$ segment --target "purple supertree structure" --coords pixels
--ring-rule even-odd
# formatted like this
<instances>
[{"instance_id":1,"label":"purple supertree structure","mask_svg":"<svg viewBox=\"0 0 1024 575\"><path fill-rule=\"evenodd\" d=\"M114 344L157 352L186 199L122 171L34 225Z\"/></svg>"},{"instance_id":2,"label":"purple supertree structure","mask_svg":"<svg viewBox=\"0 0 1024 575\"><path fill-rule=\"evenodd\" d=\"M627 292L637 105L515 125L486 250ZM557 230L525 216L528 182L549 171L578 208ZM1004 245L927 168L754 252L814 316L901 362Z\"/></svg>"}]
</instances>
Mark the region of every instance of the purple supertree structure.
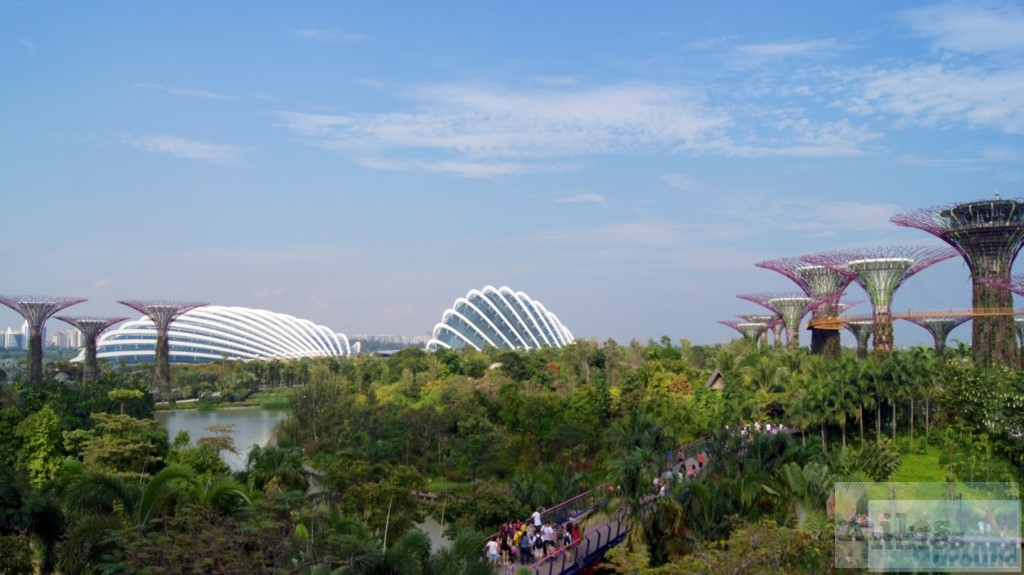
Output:
<instances>
[{"instance_id":1,"label":"purple supertree structure","mask_svg":"<svg viewBox=\"0 0 1024 575\"><path fill-rule=\"evenodd\" d=\"M750 301L771 310L780 316L785 325L787 336L787 348L796 350L799 346L799 324L802 319L812 308L816 303L814 299L801 293L763 293L761 294L743 294L736 297Z\"/></svg>"},{"instance_id":2,"label":"purple supertree structure","mask_svg":"<svg viewBox=\"0 0 1024 575\"><path fill-rule=\"evenodd\" d=\"M767 347L768 343L768 330L772 330L774 339L774 344L776 347L781 346L781 332L783 325L782 319L777 315L745 314L736 316L749 323L760 323L764 324L766 329L761 333L761 343L762 347Z\"/></svg>"},{"instance_id":3,"label":"purple supertree structure","mask_svg":"<svg viewBox=\"0 0 1024 575\"><path fill-rule=\"evenodd\" d=\"M915 246L891 246L853 250L840 250L804 257L808 263L827 266L853 279L868 293L872 302L874 325L874 350L882 352L891 352L893 344L891 305L895 292L908 278L934 264L956 256L957 252L951 248Z\"/></svg>"},{"instance_id":4,"label":"purple supertree structure","mask_svg":"<svg viewBox=\"0 0 1024 575\"><path fill-rule=\"evenodd\" d=\"M750 322L722 321L718 323L731 327L741 333L746 341L748 341L755 350L757 350L758 340L768 327L766 323Z\"/></svg>"},{"instance_id":5,"label":"purple supertree structure","mask_svg":"<svg viewBox=\"0 0 1024 575\"><path fill-rule=\"evenodd\" d=\"M66 316L55 316L60 320L73 326L81 332L85 343L85 352L83 376L83 382L95 380L99 375L96 340L100 334L114 324L125 321L127 317Z\"/></svg>"},{"instance_id":6,"label":"purple supertree structure","mask_svg":"<svg viewBox=\"0 0 1024 575\"><path fill-rule=\"evenodd\" d=\"M121 300L118 302L140 312L149 317L155 324L157 335L155 350L155 364L154 387L163 390L170 382L169 346L168 335L168 328L171 322L179 316L193 309L207 305L207 302L162 300Z\"/></svg>"},{"instance_id":7,"label":"purple supertree structure","mask_svg":"<svg viewBox=\"0 0 1024 575\"><path fill-rule=\"evenodd\" d=\"M42 328L47 319L64 308L86 301L85 298L18 295L16 296L0 296L0 302L20 314L26 321L30 327L29 342L29 381L36 382L41 381L43 377L42 362Z\"/></svg>"},{"instance_id":8,"label":"purple supertree structure","mask_svg":"<svg viewBox=\"0 0 1024 575\"><path fill-rule=\"evenodd\" d=\"M944 354L947 337L952 330L970 320L972 316L949 316L947 317L929 317L925 318L907 317L901 318L923 328L929 331L934 339L934 349L937 355Z\"/></svg>"},{"instance_id":9,"label":"purple supertree structure","mask_svg":"<svg viewBox=\"0 0 1024 575\"><path fill-rule=\"evenodd\" d=\"M874 321L865 320L859 321L852 321L844 323L844 327L853 334L857 342L857 356L861 359L866 359L868 354L868 341L874 330Z\"/></svg>"},{"instance_id":10,"label":"purple supertree structure","mask_svg":"<svg viewBox=\"0 0 1024 575\"><path fill-rule=\"evenodd\" d=\"M755 266L775 271L787 277L799 286L806 296L822 302L814 308L812 315L814 320L837 315L836 304L852 279L826 266L809 264L801 258L793 257L786 257L757 262ZM841 347L838 329L811 328L811 349L813 353L820 353L830 357L837 357Z\"/></svg>"},{"instance_id":11,"label":"purple supertree structure","mask_svg":"<svg viewBox=\"0 0 1024 575\"><path fill-rule=\"evenodd\" d=\"M1008 309L1013 307L1012 295L982 280L1009 281L1013 263L1024 243L1024 200L997 198L921 209L891 217L891 221L897 225L921 229L945 241L962 255L970 270L973 282L972 306L977 310L990 309ZM979 314L974 319L972 327L972 345L976 364L985 367L1001 363L1011 365L1016 355L1013 319L1011 315Z\"/></svg>"}]
</instances>

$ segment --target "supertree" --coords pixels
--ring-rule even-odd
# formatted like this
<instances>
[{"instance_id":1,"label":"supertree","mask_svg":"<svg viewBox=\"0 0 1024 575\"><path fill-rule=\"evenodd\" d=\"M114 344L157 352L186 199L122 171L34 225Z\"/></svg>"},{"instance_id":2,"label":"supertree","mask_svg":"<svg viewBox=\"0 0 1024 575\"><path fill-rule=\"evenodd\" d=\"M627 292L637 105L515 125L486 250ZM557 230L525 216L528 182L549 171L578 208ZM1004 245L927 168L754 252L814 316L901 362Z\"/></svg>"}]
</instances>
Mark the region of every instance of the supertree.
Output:
<instances>
[{"instance_id":1,"label":"supertree","mask_svg":"<svg viewBox=\"0 0 1024 575\"><path fill-rule=\"evenodd\" d=\"M0 296L0 302L14 310L24 318L29 326L29 380L34 382L41 381L43 376L42 363L42 328L47 319L64 308L86 301L84 298L20 295L16 296Z\"/></svg>"},{"instance_id":2,"label":"supertree","mask_svg":"<svg viewBox=\"0 0 1024 575\"><path fill-rule=\"evenodd\" d=\"M157 335L155 350L155 364L154 387L163 390L170 382L169 346L168 335L168 328L172 321L181 315L193 309L207 305L207 302L160 300L121 300L118 302L140 312L149 317L155 324Z\"/></svg>"},{"instance_id":3,"label":"supertree","mask_svg":"<svg viewBox=\"0 0 1024 575\"><path fill-rule=\"evenodd\" d=\"M96 352L97 352L96 340L100 334L111 326L129 318L126 317L105 317L83 316L76 317L68 316L56 316L56 318L77 328L82 334L85 344L85 357L83 375L83 381L91 381L98 378L99 371Z\"/></svg>"},{"instance_id":4,"label":"supertree","mask_svg":"<svg viewBox=\"0 0 1024 575\"><path fill-rule=\"evenodd\" d=\"M753 349L757 350L758 340L768 327L767 323L727 321L720 321L718 323L731 327L741 333L746 341L750 343Z\"/></svg>"},{"instance_id":5,"label":"supertree","mask_svg":"<svg viewBox=\"0 0 1024 575\"><path fill-rule=\"evenodd\" d=\"M857 354L859 359L866 359L868 352L868 340L874 332L874 321L866 320L859 321L852 321L844 323L844 327L853 334L857 342Z\"/></svg>"},{"instance_id":6,"label":"supertree","mask_svg":"<svg viewBox=\"0 0 1024 575\"><path fill-rule=\"evenodd\" d=\"M908 317L902 318L923 328L929 331L934 339L934 349L937 355L944 354L947 337L952 330L971 319L971 316L950 316L946 317L920 318Z\"/></svg>"},{"instance_id":7,"label":"supertree","mask_svg":"<svg viewBox=\"0 0 1024 575\"><path fill-rule=\"evenodd\" d=\"M787 348L796 350L799 346L799 325L801 320L813 307L815 300L802 294L796 293L763 293L761 294L743 294L736 297L750 301L771 310L780 316L785 325L787 336Z\"/></svg>"},{"instance_id":8,"label":"supertree","mask_svg":"<svg viewBox=\"0 0 1024 575\"><path fill-rule=\"evenodd\" d=\"M837 315L837 304L843 292L853 279L826 266L810 265L802 259L795 257L786 257L756 262L755 266L775 271L787 277L799 286L805 295L819 301L812 314L813 320ZM841 347L838 329L811 328L811 349L813 353L820 353L830 357L837 357Z\"/></svg>"},{"instance_id":9,"label":"supertree","mask_svg":"<svg viewBox=\"0 0 1024 575\"><path fill-rule=\"evenodd\" d=\"M1012 294L981 280L1009 281L1014 260L1024 243L1024 199L1002 199L997 196L993 199L920 209L892 217L891 221L898 225L920 229L938 237L953 247L962 255L970 270L973 281L972 305L976 309L1009 309L1013 307ZM972 345L976 364L983 367L1001 363L1011 364L1017 354L1012 315L980 314L972 322Z\"/></svg>"},{"instance_id":10,"label":"supertree","mask_svg":"<svg viewBox=\"0 0 1024 575\"><path fill-rule=\"evenodd\" d=\"M768 341L767 331L772 329L774 340L774 346L781 346L781 332L783 325L782 318L776 315L744 314L736 316L749 323L760 323L764 324L766 328L761 335L761 343L762 347L767 347Z\"/></svg>"},{"instance_id":11,"label":"supertree","mask_svg":"<svg viewBox=\"0 0 1024 575\"><path fill-rule=\"evenodd\" d=\"M895 292L908 278L934 264L954 257L957 253L950 248L914 246L892 246L855 250L839 250L804 257L808 263L827 266L853 279L869 294L872 303L875 326L873 336L875 351L890 352L893 344L891 305Z\"/></svg>"}]
</instances>

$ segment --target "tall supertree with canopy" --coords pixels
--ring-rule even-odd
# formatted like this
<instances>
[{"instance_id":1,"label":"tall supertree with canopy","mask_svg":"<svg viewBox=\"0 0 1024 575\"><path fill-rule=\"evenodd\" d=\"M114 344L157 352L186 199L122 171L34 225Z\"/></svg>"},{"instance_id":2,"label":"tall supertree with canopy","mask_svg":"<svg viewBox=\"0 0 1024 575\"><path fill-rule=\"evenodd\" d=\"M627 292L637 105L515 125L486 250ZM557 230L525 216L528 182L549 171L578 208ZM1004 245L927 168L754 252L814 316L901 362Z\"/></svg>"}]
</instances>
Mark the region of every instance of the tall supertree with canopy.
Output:
<instances>
[{"instance_id":1,"label":"tall supertree with canopy","mask_svg":"<svg viewBox=\"0 0 1024 575\"><path fill-rule=\"evenodd\" d=\"M157 335L155 350L155 365L154 386L158 389L164 389L170 384L170 372L168 330L170 323L179 316L193 309L207 305L207 302L163 300L121 300L118 302L140 312L149 317L155 324Z\"/></svg>"},{"instance_id":2,"label":"tall supertree with canopy","mask_svg":"<svg viewBox=\"0 0 1024 575\"><path fill-rule=\"evenodd\" d=\"M826 266L809 264L801 258L787 257L762 261L754 264L758 267L775 271L787 277L797 284L804 294L821 303L814 308L812 317L816 319L838 315L837 305L842 293L853 279ZM820 353L829 357L837 357L841 347L838 330L811 327L811 349L813 353Z\"/></svg>"},{"instance_id":3,"label":"tall supertree with canopy","mask_svg":"<svg viewBox=\"0 0 1024 575\"><path fill-rule=\"evenodd\" d=\"M745 341L749 342L754 350L757 350L758 340L768 327L766 323L750 322L724 321L719 321L718 323L728 326L736 330L742 334Z\"/></svg>"},{"instance_id":4,"label":"tall supertree with canopy","mask_svg":"<svg viewBox=\"0 0 1024 575\"><path fill-rule=\"evenodd\" d=\"M947 339L950 332L957 327L970 320L972 316L950 316L946 317L935 317L923 318L905 317L904 319L921 327L929 331L934 339L934 351L940 356L944 354Z\"/></svg>"},{"instance_id":5,"label":"tall supertree with canopy","mask_svg":"<svg viewBox=\"0 0 1024 575\"><path fill-rule=\"evenodd\" d=\"M796 350L799 346L799 325L802 319L813 307L815 300L800 293L762 293L760 294L743 294L736 297L750 301L771 310L780 316L786 327L787 339L787 348Z\"/></svg>"},{"instance_id":6,"label":"tall supertree with canopy","mask_svg":"<svg viewBox=\"0 0 1024 575\"><path fill-rule=\"evenodd\" d=\"M1024 199L1002 199L997 196L993 199L920 209L892 217L891 221L898 225L920 229L938 237L953 247L962 255L970 270L973 282L972 305L977 310L990 309L1009 309L1013 307L1012 295L982 280L1009 281L1014 260L1024 244ZM983 367L1004 363L1010 366L1017 355L1012 315L980 314L972 321L972 345L976 364Z\"/></svg>"},{"instance_id":7,"label":"tall supertree with canopy","mask_svg":"<svg viewBox=\"0 0 1024 575\"><path fill-rule=\"evenodd\" d=\"M761 337L762 347L767 347L767 334L768 330L773 330L774 345L781 346L781 332L783 325L782 319L777 315L744 314L736 316L748 323L760 323L764 324L766 329L762 332Z\"/></svg>"},{"instance_id":8,"label":"tall supertree with canopy","mask_svg":"<svg viewBox=\"0 0 1024 575\"><path fill-rule=\"evenodd\" d=\"M910 277L934 264L956 256L956 251L951 248L915 246L892 246L855 250L839 250L804 257L808 263L827 266L846 276L850 277L860 285L870 297L873 309L874 331L874 350L882 352L892 351L893 341L891 303L896 290Z\"/></svg>"},{"instance_id":9,"label":"tall supertree with canopy","mask_svg":"<svg viewBox=\"0 0 1024 575\"><path fill-rule=\"evenodd\" d=\"M56 318L77 328L82 334L85 344L85 353L83 375L83 382L91 381L97 379L99 375L97 356L97 347L96 342L99 335L114 324L125 321L127 317L66 316L65 316L56 316Z\"/></svg>"},{"instance_id":10,"label":"tall supertree with canopy","mask_svg":"<svg viewBox=\"0 0 1024 575\"><path fill-rule=\"evenodd\" d=\"M867 320L845 322L844 327L853 334L857 342L857 356L861 359L866 359L868 354L868 341L874 330L874 321Z\"/></svg>"},{"instance_id":11,"label":"tall supertree with canopy","mask_svg":"<svg viewBox=\"0 0 1024 575\"><path fill-rule=\"evenodd\" d=\"M76 304L87 301L83 298L19 295L17 296L0 296L0 302L18 313L25 319L29 326L29 381L36 382L41 381L43 377L42 360L42 329L47 319L61 310Z\"/></svg>"}]
</instances>

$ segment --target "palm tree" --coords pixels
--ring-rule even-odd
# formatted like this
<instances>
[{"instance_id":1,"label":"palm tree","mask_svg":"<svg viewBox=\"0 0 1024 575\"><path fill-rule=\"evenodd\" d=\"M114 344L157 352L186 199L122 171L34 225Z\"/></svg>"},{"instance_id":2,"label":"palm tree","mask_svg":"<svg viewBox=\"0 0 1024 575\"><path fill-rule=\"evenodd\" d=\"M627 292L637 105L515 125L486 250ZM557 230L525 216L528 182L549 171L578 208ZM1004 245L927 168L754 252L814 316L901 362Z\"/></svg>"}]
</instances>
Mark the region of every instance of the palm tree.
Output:
<instances>
[{"instance_id":1,"label":"palm tree","mask_svg":"<svg viewBox=\"0 0 1024 575\"><path fill-rule=\"evenodd\" d=\"M58 565L62 573L79 573L85 571L88 565L101 558L113 546L108 537L109 532L125 528L145 530L155 518L172 514L180 507L193 500L198 486L192 471L185 467L168 466L144 482L138 482L115 474L87 471L79 460L68 459L58 474L55 490L61 497L64 515L70 526L65 539L58 549Z\"/></svg>"},{"instance_id":2,"label":"palm tree","mask_svg":"<svg viewBox=\"0 0 1024 575\"><path fill-rule=\"evenodd\" d=\"M271 445L264 447L254 446L248 454L245 473L250 489L263 491L267 494L278 492L300 491L305 492L308 486L308 481L302 460L301 451L297 448L285 448Z\"/></svg>"},{"instance_id":3,"label":"palm tree","mask_svg":"<svg viewBox=\"0 0 1024 575\"><path fill-rule=\"evenodd\" d=\"M771 394L782 389L790 372L784 367L776 364L772 358L766 355L759 355L753 364L741 369L743 380L746 384L756 391L758 395L758 412L763 416L763 410L770 401Z\"/></svg>"}]
</instances>

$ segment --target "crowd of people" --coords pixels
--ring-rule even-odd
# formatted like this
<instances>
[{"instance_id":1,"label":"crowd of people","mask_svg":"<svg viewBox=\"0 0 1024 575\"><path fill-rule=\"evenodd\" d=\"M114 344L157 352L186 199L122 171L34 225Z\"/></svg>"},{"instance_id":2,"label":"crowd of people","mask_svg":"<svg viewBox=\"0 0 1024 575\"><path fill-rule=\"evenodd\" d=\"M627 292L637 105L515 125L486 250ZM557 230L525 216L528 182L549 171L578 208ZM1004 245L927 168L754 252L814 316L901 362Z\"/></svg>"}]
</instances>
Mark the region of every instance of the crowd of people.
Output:
<instances>
[{"instance_id":1,"label":"crowd of people","mask_svg":"<svg viewBox=\"0 0 1024 575\"><path fill-rule=\"evenodd\" d=\"M530 564L553 554L560 549L577 546L582 536L581 527L570 519L564 524L543 519L542 509L537 509L527 520L506 522L502 524L496 536L490 538L483 549L488 560L495 566L507 566L512 573L516 564Z\"/></svg>"}]
</instances>

